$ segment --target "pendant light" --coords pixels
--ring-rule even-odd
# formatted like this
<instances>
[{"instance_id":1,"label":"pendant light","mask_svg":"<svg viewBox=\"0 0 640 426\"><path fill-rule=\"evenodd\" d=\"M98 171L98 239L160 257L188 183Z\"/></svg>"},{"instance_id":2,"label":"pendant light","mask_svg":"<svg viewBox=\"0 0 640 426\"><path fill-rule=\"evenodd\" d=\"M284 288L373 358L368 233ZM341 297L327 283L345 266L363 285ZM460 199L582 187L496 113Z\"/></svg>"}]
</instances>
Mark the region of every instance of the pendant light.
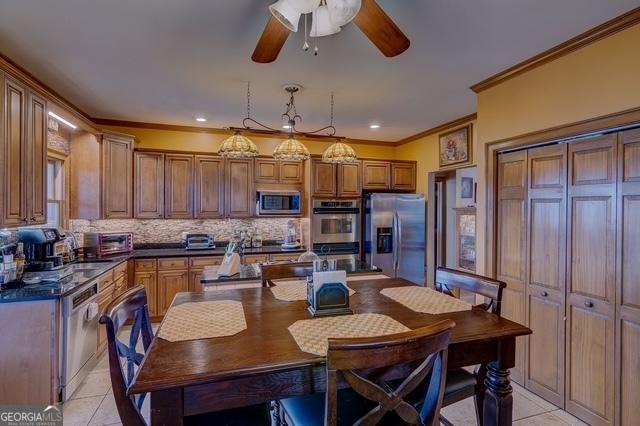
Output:
<instances>
[{"instance_id":1,"label":"pendant light","mask_svg":"<svg viewBox=\"0 0 640 426\"><path fill-rule=\"evenodd\" d=\"M310 154L306 146L291 136L289 138L281 142L275 149L273 154L273 158L278 160L297 161L302 161L306 160L310 158Z\"/></svg>"},{"instance_id":2,"label":"pendant light","mask_svg":"<svg viewBox=\"0 0 640 426\"><path fill-rule=\"evenodd\" d=\"M339 140L327 148L323 154L322 161L328 163L355 163L358 161L357 156L355 152L352 147L345 143Z\"/></svg>"},{"instance_id":3,"label":"pendant light","mask_svg":"<svg viewBox=\"0 0 640 426\"><path fill-rule=\"evenodd\" d=\"M251 158L255 157L259 154L258 149L254 143L249 139L242 135L240 131L235 131L233 135L226 139L223 143L218 152L221 157L230 158Z\"/></svg>"},{"instance_id":4,"label":"pendant light","mask_svg":"<svg viewBox=\"0 0 640 426\"><path fill-rule=\"evenodd\" d=\"M341 30L340 26L334 24L331 18L329 10L325 0L322 0L320 5L312 14L312 25L310 33L310 37L319 37L328 36L337 33Z\"/></svg>"},{"instance_id":5,"label":"pendant light","mask_svg":"<svg viewBox=\"0 0 640 426\"><path fill-rule=\"evenodd\" d=\"M353 20L360 10L362 0L326 0L331 20L333 24L342 27L344 26Z\"/></svg>"}]
</instances>

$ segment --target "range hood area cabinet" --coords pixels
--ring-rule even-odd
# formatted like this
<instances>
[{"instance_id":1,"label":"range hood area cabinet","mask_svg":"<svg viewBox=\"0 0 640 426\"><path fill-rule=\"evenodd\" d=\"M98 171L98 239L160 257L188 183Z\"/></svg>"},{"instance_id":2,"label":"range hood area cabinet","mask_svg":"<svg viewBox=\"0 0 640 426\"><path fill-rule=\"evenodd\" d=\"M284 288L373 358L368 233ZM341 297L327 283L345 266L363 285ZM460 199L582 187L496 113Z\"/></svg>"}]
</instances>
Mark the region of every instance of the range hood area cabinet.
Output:
<instances>
[{"instance_id":1,"label":"range hood area cabinet","mask_svg":"<svg viewBox=\"0 0 640 426\"><path fill-rule=\"evenodd\" d=\"M98 136L88 133L82 133L73 137L71 142L72 152L70 159L70 184L71 188L70 197L70 218L75 219L124 219L133 217L133 170L132 157L134 145L134 137L126 135L107 133Z\"/></svg>"},{"instance_id":2,"label":"range hood area cabinet","mask_svg":"<svg viewBox=\"0 0 640 426\"><path fill-rule=\"evenodd\" d=\"M47 193L46 178L47 156L47 102L45 98L8 74L0 72L0 84L2 88L2 97L0 105L0 172L2 176L0 187L0 198L2 202L0 206L0 227L7 227L42 224L46 224L46 197Z\"/></svg>"}]
</instances>

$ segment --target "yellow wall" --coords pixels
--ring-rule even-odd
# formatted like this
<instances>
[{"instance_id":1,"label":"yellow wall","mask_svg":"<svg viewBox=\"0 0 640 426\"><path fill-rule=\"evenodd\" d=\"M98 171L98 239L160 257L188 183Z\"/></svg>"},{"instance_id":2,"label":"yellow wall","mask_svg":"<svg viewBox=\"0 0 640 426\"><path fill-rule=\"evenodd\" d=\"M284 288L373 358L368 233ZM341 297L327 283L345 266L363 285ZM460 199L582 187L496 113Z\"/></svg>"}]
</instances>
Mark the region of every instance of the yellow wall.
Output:
<instances>
[{"instance_id":1,"label":"yellow wall","mask_svg":"<svg viewBox=\"0 0 640 426\"><path fill-rule=\"evenodd\" d=\"M640 106L640 25L636 25L558 59L484 91L478 95L477 128L480 149L474 154L478 164L478 229L477 242L485 241L486 208L485 175L485 147L487 143L626 110ZM477 262L480 272L484 272L485 248L481 242L477 249Z\"/></svg>"},{"instance_id":2,"label":"yellow wall","mask_svg":"<svg viewBox=\"0 0 640 426\"><path fill-rule=\"evenodd\" d=\"M111 130L136 136L140 142L135 147L142 148L164 150L207 152L216 153L224 139L230 135L221 134L189 132L138 128L105 126L104 129ZM358 144L351 144L359 157L368 158L393 159L395 152L393 146L368 145ZM271 155L276 146L283 139L258 137L250 136L251 140L255 143L262 155ZM312 154L321 154L332 142L309 140L302 140Z\"/></svg>"},{"instance_id":3,"label":"yellow wall","mask_svg":"<svg viewBox=\"0 0 640 426\"><path fill-rule=\"evenodd\" d=\"M401 160L413 160L417 161L417 187L416 192L427 195L427 173L439 170L439 151L438 146L439 134L445 132L445 130L436 134L432 134L406 144L401 145L396 148L395 158ZM475 164L475 155L478 143L478 137L476 129L476 121L474 120L455 127L461 127L470 123L472 124L473 164Z\"/></svg>"}]
</instances>

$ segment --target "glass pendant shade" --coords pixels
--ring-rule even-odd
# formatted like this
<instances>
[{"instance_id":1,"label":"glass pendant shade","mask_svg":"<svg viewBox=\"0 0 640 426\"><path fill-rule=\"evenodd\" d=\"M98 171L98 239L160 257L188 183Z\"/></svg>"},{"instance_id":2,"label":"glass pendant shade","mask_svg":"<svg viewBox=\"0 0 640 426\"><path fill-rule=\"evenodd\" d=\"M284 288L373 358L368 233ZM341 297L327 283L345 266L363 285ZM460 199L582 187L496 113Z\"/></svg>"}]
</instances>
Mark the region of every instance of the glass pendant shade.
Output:
<instances>
[{"instance_id":1,"label":"glass pendant shade","mask_svg":"<svg viewBox=\"0 0 640 426\"><path fill-rule=\"evenodd\" d=\"M222 144L218 152L219 155L226 158L248 158L255 157L259 154L258 149L252 141L238 132L237 132L225 140Z\"/></svg>"},{"instance_id":2,"label":"glass pendant shade","mask_svg":"<svg viewBox=\"0 0 640 426\"><path fill-rule=\"evenodd\" d=\"M309 35L312 37L321 37L331 35L337 33L341 30L339 26L334 24L331 19L328 6L326 5L321 5L313 12L312 17L312 23L311 30Z\"/></svg>"},{"instance_id":3,"label":"glass pendant shade","mask_svg":"<svg viewBox=\"0 0 640 426\"><path fill-rule=\"evenodd\" d=\"M296 5L295 0L280 0L268 7L272 15L283 25L289 30L296 33L298 29L298 25L301 15L301 11Z\"/></svg>"},{"instance_id":4,"label":"glass pendant shade","mask_svg":"<svg viewBox=\"0 0 640 426\"><path fill-rule=\"evenodd\" d=\"M341 27L347 24L353 20L360 10L361 6L361 0L325 0L328 7L330 17L333 24Z\"/></svg>"},{"instance_id":5,"label":"glass pendant shade","mask_svg":"<svg viewBox=\"0 0 640 426\"><path fill-rule=\"evenodd\" d=\"M352 163L357 162L357 156L355 152L352 147L345 143L341 142L336 142L326 149L323 154L322 161L329 163Z\"/></svg>"},{"instance_id":6,"label":"glass pendant shade","mask_svg":"<svg viewBox=\"0 0 640 426\"><path fill-rule=\"evenodd\" d=\"M311 13L320 5L320 0L289 0L296 9L300 11L301 14L306 14Z\"/></svg>"},{"instance_id":7,"label":"glass pendant shade","mask_svg":"<svg viewBox=\"0 0 640 426\"><path fill-rule=\"evenodd\" d=\"M290 160L301 161L306 160L310 158L310 154L306 146L297 140L292 138L286 140L281 142L274 150L273 157L278 160Z\"/></svg>"}]
</instances>

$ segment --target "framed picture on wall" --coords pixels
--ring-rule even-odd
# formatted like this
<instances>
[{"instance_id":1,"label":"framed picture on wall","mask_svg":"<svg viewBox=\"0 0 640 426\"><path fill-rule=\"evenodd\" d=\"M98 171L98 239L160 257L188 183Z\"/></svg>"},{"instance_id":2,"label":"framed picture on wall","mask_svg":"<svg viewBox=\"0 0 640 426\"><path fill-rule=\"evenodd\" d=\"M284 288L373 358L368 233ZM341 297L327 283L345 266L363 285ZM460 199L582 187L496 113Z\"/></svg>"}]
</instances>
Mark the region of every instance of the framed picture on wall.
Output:
<instances>
[{"instance_id":1,"label":"framed picture on wall","mask_svg":"<svg viewBox=\"0 0 640 426\"><path fill-rule=\"evenodd\" d=\"M471 136L472 126L470 124L464 127L439 135L439 168L452 168L467 165L472 162L472 153Z\"/></svg>"},{"instance_id":2,"label":"framed picture on wall","mask_svg":"<svg viewBox=\"0 0 640 426\"><path fill-rule=\"evenodd\" d=\"M461 177L461 193L460 198L463 199L470 199L475 197L473 197L474 189L474 185L473 178L471 177Z\"/></svg>"}]
</instances>

